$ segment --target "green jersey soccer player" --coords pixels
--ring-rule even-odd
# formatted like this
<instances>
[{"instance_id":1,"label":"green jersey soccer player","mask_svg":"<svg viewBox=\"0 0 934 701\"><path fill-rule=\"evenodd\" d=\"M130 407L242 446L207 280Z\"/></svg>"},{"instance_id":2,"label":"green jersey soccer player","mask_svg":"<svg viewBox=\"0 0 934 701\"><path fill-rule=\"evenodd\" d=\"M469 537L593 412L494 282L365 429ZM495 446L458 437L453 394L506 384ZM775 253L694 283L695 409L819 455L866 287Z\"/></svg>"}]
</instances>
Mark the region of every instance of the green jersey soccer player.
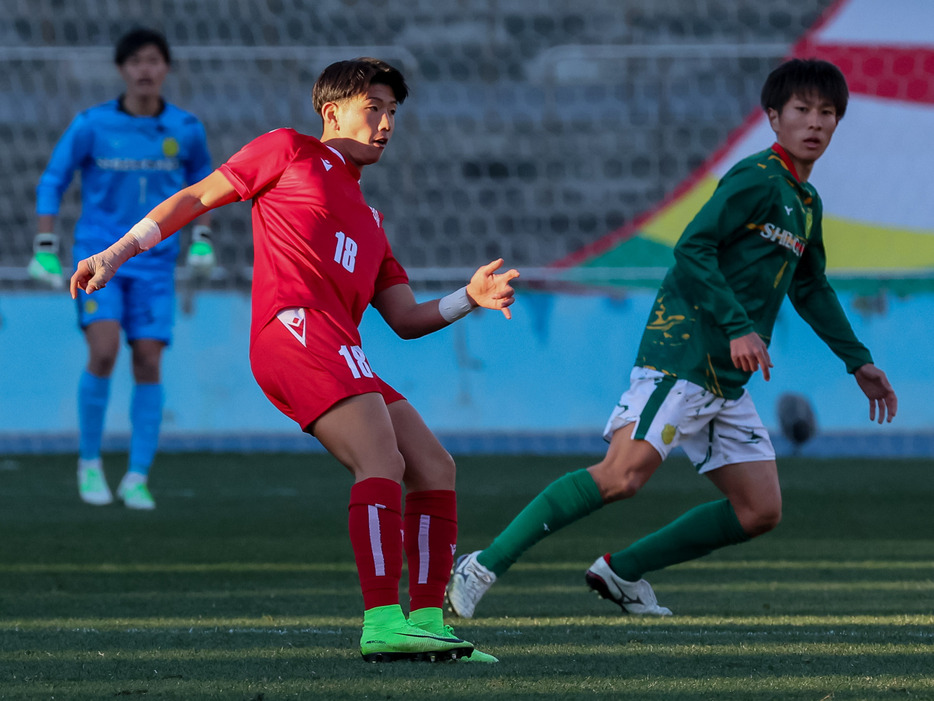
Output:
<instances>
[{"instance_id":1,"label":"green jersey soccer player","mask_svg":"<svg viewBox=\"0 0 934 701\"><path fill-rule=\"evenodd\" d=\"M610 416L604 434L610 448L596 465L567 474L546 487L486 549L459 557L448 587L448 601L456 614L470 618L483 594L532 544L608 503L634 496L675 447L680 445L699 471L711 480L726 498L695 507L671 523L615 554L599 557L585 574L590 587L631 614L670 615L670 610L659 605L644 573L699 557L726 545L741 543L778 526L782 505L774 448L744 385L757 369L768 381L772 365L767 348L778 311L786 294L798 312L843 362L869 400L870 420L893 420L898 400L884 373L874 366L868 350L858 341L825 275L820 198L808 179L815 162L824 152L846 108L849 93L842 73L825 61L795 59L781 65L770 74L762 90L762 106L777 137L774 146L740 161L724 176L713 195L683 233L674 250L675 262L661 285L643 335L629 387Z\"/></svg>"}]
</instances>

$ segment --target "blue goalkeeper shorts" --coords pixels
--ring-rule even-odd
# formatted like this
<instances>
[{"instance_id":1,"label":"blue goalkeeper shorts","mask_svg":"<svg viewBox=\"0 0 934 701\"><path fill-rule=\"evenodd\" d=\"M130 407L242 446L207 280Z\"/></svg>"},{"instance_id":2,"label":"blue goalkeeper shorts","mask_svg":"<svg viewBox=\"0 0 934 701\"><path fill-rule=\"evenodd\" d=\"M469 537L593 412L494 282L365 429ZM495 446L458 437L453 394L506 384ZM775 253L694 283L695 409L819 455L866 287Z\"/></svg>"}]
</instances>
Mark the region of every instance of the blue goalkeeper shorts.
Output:
<instances>
[{"instance_id":1,"label":"blue goalkeeper shorts","mask_svg":"<svg viewBox=\"0 0 934 701\"><path fill-rule=\"evenodd\" d=\"M161 341L167 345L171 343L174 320L175 300L174 270L143 276L128 276L117 273L104 288L89 295L79 290L77 298L79 325L82 330L99 321L118 321L124 331L127 342L143 339L151 339Z\"/></svg>"}]
</instances>

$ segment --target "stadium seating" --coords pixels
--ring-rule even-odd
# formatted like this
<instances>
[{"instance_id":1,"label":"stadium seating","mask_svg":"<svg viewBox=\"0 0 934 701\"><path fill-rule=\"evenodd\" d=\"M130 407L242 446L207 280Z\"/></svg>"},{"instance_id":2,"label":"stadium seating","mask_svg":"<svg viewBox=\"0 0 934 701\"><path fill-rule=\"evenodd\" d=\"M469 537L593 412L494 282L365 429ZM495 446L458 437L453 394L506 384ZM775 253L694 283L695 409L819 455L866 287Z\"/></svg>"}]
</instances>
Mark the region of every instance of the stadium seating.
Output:
<instances>
[{"instance_id":1,"label":"stadium seating","mask_svg":"<svg viewBox=\"0 0 934 701\"><path fill-rule=\"evenodd\" d=\"M755 107L764 77L831 0L799 0L775 6L755 0L593 0L583 4L569 0L414 0L410 2L314 0L220 0L119 3L103 0L17 2L0 28L0 169L7 183L0 193L0 288L31 289L24 272L35 230L34 186L59 135L78 110L117 95L121 84L111 62L112 41L133 24L153 25L166 33L174 48L175 66L166 88L168 98L202 117L217 164L251 138L279 125L319 134L320 122L311 111L310 88L320 69L333 60L371 53L395 63L407 73L413 93L398 117L398 132L383 166L364 172L364 189L372 204L383 211L397 256L423 280L500 255L516 266L543 266L608 233L654 205L696 168ZM252 256L247 205L224 208L216 217L218 254L228 276L217 284L241 289L247 284ZM78 211L77 187L65 201L59 232L66 236Z\"/></svg>"}]
</instances>

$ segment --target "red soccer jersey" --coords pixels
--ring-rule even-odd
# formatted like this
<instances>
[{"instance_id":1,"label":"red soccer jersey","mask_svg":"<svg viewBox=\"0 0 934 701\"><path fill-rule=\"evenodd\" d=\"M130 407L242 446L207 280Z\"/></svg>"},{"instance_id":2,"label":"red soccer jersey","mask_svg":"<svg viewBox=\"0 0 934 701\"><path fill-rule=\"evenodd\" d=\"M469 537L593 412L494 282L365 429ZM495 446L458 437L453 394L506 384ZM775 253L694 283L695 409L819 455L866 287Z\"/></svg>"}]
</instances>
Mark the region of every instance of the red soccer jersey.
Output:
<instances>
[{"instance_id":1,"label":"red soccer jersey","mask_svg":"<svg viewBox=\"0 0 934 701\"><path fill-rule=\"evenodd\" d=\"M313 137L283 127L253 139L219 168L243 200L252 199L252 218L254 245L251 340L282 308L299 307L321 310L343 328L356 328L374 295L390 286L409 282L406 273L393 255L382 224L382 215L365 202L359 184L360 170L345 161L340 154Z\"/></svg>"}]
</instances>

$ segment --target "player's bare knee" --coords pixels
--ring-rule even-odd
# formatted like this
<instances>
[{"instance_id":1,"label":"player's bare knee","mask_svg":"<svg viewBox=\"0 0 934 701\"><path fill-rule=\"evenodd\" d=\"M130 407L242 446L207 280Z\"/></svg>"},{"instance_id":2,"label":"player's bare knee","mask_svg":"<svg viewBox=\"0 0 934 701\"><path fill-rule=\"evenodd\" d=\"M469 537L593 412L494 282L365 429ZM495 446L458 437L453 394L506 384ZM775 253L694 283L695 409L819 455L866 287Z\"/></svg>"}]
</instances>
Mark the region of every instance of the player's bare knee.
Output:
<instances>
[{"instance_id":1,"label":"player's bare knee","mask_svg":"<svg viewBox=\"0 0 934 701\"><path fill-rule=\"evenodd\" d=\"M96 354L89 359L87 368L88 372L97 377L108 377L111 375L116 362L117 354Z\"/></svg>"},{"instance_id":2,"label":"player's bare knee","mask_svg":"<svg viewBox=\"0 0 934 701\"><path fill-rule=\"evenodd\" d=\"M432 456L431 463L428 469L426 470L428 478L432 484L439 485L431 488L449 489L453 489L456 481L456 465L452 456L447 451L443 450Z\"/></svg>"},{"instance_id":3,"label":"player's bare knee","mask_svg":"<svg viewBox=\"0 0 934 701\"><path fill-rule=\"evenodd\" d=\"M636 474L627 470L615 470L605 464L601 464L593 467L589 470L605 503L609 503L630 498L636 494L645 482Z\"/></svg>"},{"instance_id":4,"label":"player's bare knee","mask_svg":"<svg viewBox=\"0 0 934 701\"><path fill-rule=\"evenodd\" d=\"M750 537L756 537L764 534L776 528L781 521L782 515L781 506L769 506L748 512L740 521L746 534Z\"/></svg>"}]
</instances>

